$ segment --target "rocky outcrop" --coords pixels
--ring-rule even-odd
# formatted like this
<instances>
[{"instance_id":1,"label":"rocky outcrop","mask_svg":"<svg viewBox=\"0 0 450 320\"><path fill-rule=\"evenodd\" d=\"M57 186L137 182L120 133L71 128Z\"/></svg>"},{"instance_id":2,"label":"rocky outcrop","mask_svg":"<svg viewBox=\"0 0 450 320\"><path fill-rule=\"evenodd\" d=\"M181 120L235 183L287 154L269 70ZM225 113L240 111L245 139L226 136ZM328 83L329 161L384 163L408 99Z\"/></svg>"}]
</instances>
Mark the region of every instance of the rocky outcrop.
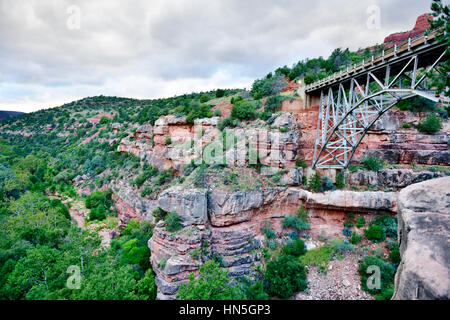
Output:
<instances>
[{"instance_id":1,"label":"rocky outcrop","mask_svg":"<svg viewBox=\"0 0 450 320\"><path fill-rule=\"evenodd\" d=\"M208 243L211 237L211 232L203 226L190 226L177 233L171 233L165 230L163 223L159 223L154 229L152 238L149 241L149 247L151 251L151 255L150 262L152 263L153 269L156 275L156 284L158 288L158 298L163 299L174 299L180 285L187 281L188 277L191 272L197 273L199 268L202 264L202 247L203 243ZM197 251L197 254L192 253Z\"/></svg>"},{"instance_id":2,"label":"rocky outcrop","mask_svg":"<svg viewBox=\"0 0 450 320\"><path fill-rule=\"evenodd\" d=\"M432 19L433 17L426 13L419 16L416 21L414 28L412 30L404 32L395 33L388 36L384 39L384 44L387 48L391 47L396 44L399 44L405 41L409 38L411 38L423 35L426 30L430 27L429 19Z\"/></svg>"},{"instance_id":3,"label":"rocky outcrop","mask_svg":"<svg viewBox=\"0 0 450 320\"><path fill-rule=\"evenodd\" d=\"M121 225L125 225L132 219L146 219L153 222L153 218L152 213L158 206L157 201L146 198L140 197L138 192L132 187L129 184L119 181L117 185L113 189L113 197L114 203Z\"/></svg>"},{"instance_id":4,"label":"rocky outcrop","mask_svg":"<svg viewBox=\"0 0 450 320\"><path fill-rule=\"evenodd\" d=\"M269 224L279 240L286 239L290 230L282 228L282 220L288 215L294 215L302 203L309 211L311 229L305 232L312 236L316 236L324 232L328 235L342 234L342 224L346 217L346 212L352 212L357 215L364 215L367 221L380 214L393 213L397 210L396 193L338 191L316 194L297 188L276 187L245 192L216 190L204 191L184 189L180 187L173 187L161 193L157 201L159 206L166 211L177 211L185 227L180 232L168 233L162 221L157 224L149 244L152 254L151 262L156 275L159 292L158 296L163 299L173 299L180 285L186 281L190 272L196 273L205 260L213 257L221 262L222 267L228 269L231 276L253 275L261 258L262 241L265 241L263 227Z\"/></svg>"},{"instance_id":5,"label":"rocky outcrop","mask_svg":"<svg viewBox=\"0 0 450 320\"><path fill-rule=\"evenodd\" d=\"M369 211L374 212L396 212L397 208L397 194L393 192L363 192L341 191L340 190L321 193L313 193L302 189L298 190L300 201L301 199L307 208L319 209L342 210L352 212L365 212Z\"/></svg>"},{"instance_id":6,"label":"rocky outcrop","mask_svg":"<svg viewBox=\"0 0 450 320\"><path fill-rule=\"evenodd\" d=\"M423 171L417 172L411 169L383 169L378 171L372 171L358 170L355 172L346 172L346 182L351 185L360 186L365 186L370 185L382 187L386 187L403 188L415 183L417 183L428 180L445 176L450 174L443 172L439 172Z\"/></svg>"},{"instance_id":7,"label":"rocky outcrop","mask_svg":"<svg viewBox=\"0 0 450 320\"><path fill-rule=\"evenodd\" d=\"M450 252L449 238L450 230L450 177L445 177L412 185L402 190L399 195L399 211L398 215L400 251L402 259L397 272L395 282L395 293L393 299L399 300L410 299L450 299L450 282L449 278Z\"/></svg>"},{"instance_id":8,"label":"rocky outcrop","mask_svg":"<svg viewBox=\"0 0 450 320\"><path fill-rule=\"evenodd\" d=\"M206 191L194 189L187 190L179 187L173 187L162 192L158 198L158 204L161 209L167 212L171 212L173 211L177 212L180 217L181 223L185 226L203 224L207 222L207 200Z\"/></svg>"}]
</instances>

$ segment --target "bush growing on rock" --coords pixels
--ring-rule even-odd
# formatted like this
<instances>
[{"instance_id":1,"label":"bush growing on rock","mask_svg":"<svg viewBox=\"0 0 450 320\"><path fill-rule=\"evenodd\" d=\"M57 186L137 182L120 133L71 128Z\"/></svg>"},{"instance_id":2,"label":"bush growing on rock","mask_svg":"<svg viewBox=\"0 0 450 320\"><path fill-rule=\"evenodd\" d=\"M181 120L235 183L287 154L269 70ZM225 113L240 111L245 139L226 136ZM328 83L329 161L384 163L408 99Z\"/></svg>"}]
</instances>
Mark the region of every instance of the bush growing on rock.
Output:
<instances>
[{"instance_id":1,"label":"bush growing on rock","mask_svg":"<svg viewBox=\"0 0 450 320\"><path fill-rule=\"evenodd\" d=\"M155 220L155 222L157 222L164 219L167 214L166 212L159 207L153 211L152 214Z\"/></svg>"},{"instance_id":2,"label":"bush growing on rock","mask_svg":"<svg viewBox=\"0 0 450 320\"><path fill-rule=\"evenodd\" d=\"M337 190L338 189L344 189L345 187L345 185L344 172L341 172L336 175L336 179L335 181Z\"/></svg>"},{"instance_id":3,"label":"bush growing on rock","mask_svg":"<svg viewBox=\"0 0 450 320\"><path fill-rule=\"evenodd\" d=\"M297 239L289 241L284 247L283 245L283 253L289 255L297 257L304 255L306 252L306 248L305 244L303 240L297 238Z\"/></svg>"},{"instance_id":4,"label":"bush growing on rock","mask_svg":"<svg viewBox=\"0 0 450 320\"><path fill-rule=\"evenodd\" d=\"M269 113L273 113L278 112L281 108L281 104L283 100L283 97L279 95L274 95L276 96L271 96L268 98L267 99L264 105L264 111Z\"/></svg>"},{"instance_id":5,"label":"bush growing on rock","mask_svg":"<svg viewBox=\"0 0 450 320\"><path fill-rule=\"evenodd\" d=\"M270 261L267 265L267 270L264 277L266 292L270 295L286 299L293 296L297 292L303 291L307 288L306 275L304 265L298 262L295 257L288 255L282 255L276 260Z\"/></svg>"},{"instance_id":6,"label":"bush growing on rock","mask_svg":"<svg viewBox=\"0 0 450 320\"><path fill-rule=\"evenodd\" d=\"M329 191L336 190L336 186L334 185L332 180L330 178L326 177L322 177L321 180L321 190L324 191Z\"/></svg>"},{"instance_id":7,"label":"bush growing on rock","mask_svg":"<svg viewBox=\"0 0 450 320\"><path fill-rule=\"evenodd\" d=\"M379 242L384 240L385 238L382 228L380 225L371 225L368 229L364 231L366 238L374 242Z\"/></svg>"},{"instance_id":8,"label":"bush growing on rock","mask_svg":"<svg viewBox=\"0 0 450 320\"><path fill-rule=\"evenodd\" d=\"M178 291L177 296L178 299L187 300L236 300L245 299L245 296L240 287L231 284L231 280L228 276L228 271L221 269L219 265L210 259L203 265L199 268L199 277L197 280L193 272L189 276L189 282L181 285Z\"/></svg>"},{"instance_id":9,"label":"bush growing on rock","mask_svg":"<svg viewBox=\"0 0 450 320\"><path fill-rule=\"evenodd\" d=\"M300 217L293 215L288 215L282 220L282 224L283 228L293 228L293 229L298 231L302 230L306 230L310 229L310 226L308 222L304 219Z\"/></svg>"},{"instance_id":10,"label":"bush growing on rock","mask_svg":"<svg viewBox=\"0 0 450 320\"><path fill-rule=\"evenodd\" d=\"M356 226L357 228L361 228L364 227L366 222L365 223L365 218L363 217L357 217L356 222Z\"/></svg>"},{"instance_id":11,"label":"bush growing on rock","mask_svg":"<svg viewBox=\"0 0 450 320\"><path fill-rule=\"evenodd\" d=\"M393 249L390 250L390 260L394 263L399 264L401 261L401 257L398 244L396 245L395 245Z\"/></svg>"},{"instance_id":12,"label":"bush growing on rock","mask_svg":"<svg viewBox=\"0 0 450 320\"><path fill-rule=\"evenodd\" d=\"M370 171L378 171L383 168L383 164L378 158L371 156L368 157L363 159L362 160L362 161L364 168Z\"/></svg>"},{"instance_id":13,"label":"bush growing on rock","mask_svg":"<svg viewBox=\"0 0 450 320\"><path fill-rule=\"evenodd\" d=\"M255 112L256 112L254 103L249 101L240 101L242 102L235 103L231 111L231 115L232 119L245 120L250 120L255 118Z\"/></svg>"},{"instance_id":14,"label":"bush growing on rock","mask_svg":"<svg viewBox=\"0 0 450 320\"><path fill-rule=\"evenodd\" d=\"M334 240L330 242L330 245L333 250L337 253L341 255L348 251L354 251L354 246L346 239L334 239Z\"/></svg>"},{"instance_id":15,"label":"bush growing on rock","mask_svg":"<svg viewBox=\"0 0 450 320\"><path fill-rule=\"evenodd\" d=\"M297 158L296 163L296 167L300 167L304 169L306 169L308 166L306 162L301 158Z\"/></svg>"},{"instance_id":16,"label":"bush growing on rock","mask_svg":"<svg viewBox=\"0 0 450 320\"><path fill-rule=\"evenodd\" d=\"M308 183L308 188L312 190L312 191L319 192L321 191L322 183L320 175L316 172L310 177L310 179Z\"/></svg>"},{"instance_id":17,"label":"bush growing on rock","mask_svg":"<svg viewBox=\"0 0 450 320\"><path fill-rule=\"evenodd\" d=\"M173 211L168 214L167 214L165 218L166 230L170 232L174 232L179 231L182 227L182 226L179 215L174 211Z\"/></svg>"},{"instance_id":18,"label":"bush growing on rock","mask_svg":"<svg viewBox=\"0 0 450 320\"><path fill-rule=\"evenodd\" d=\"M429 134L433 134L436 133L442 129L442 122L440 118L434 115L428 115L424 120L419 123L418 127L419 131L424 132Z\"/></svg>"},{"instance_id":19,"label":"bush growing on rock","mask_svg":"<svg viewBox=\"0 0 450 320\"><path fill-rule=\"evenodd\" d=\"M276 238L276 234L275 233L271 228L271 224L268 222L266 222L262 230L263 233L268 240Z\"/></svg>"}]
</instances>

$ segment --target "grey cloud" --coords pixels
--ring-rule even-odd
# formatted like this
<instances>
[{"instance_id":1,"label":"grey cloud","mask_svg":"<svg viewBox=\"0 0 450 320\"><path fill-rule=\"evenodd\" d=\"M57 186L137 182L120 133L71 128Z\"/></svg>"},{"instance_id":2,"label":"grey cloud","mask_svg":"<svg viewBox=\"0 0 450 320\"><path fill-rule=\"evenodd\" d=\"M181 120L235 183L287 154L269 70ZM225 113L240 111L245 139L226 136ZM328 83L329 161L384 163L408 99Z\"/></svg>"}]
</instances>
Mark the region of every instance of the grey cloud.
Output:
<instances>
[{"instance_id":1,"label":"grey cloud","mask_svg":"<svg viewBox=\"0 0 450 320\"><path fill-rule=\"evenodd\" d=\"M0 110L26 104L29 111L34 109L33 100L40 108L48 98L48 105L85 95L108 94L141 97L156 97L194 90L199 91L221 86L250 85L252 79L263 76L277 67L285 64L290 65L300 59L321 55L327 57L335 47L349 47L353 49L381 42L385 36L392 32L410 29L418 15L427 11L430 4L422 0L409 1L407 6L403 0L349 0L345 1L331 0L304 1L236 0L210 1L202 0L158 1L138 0L129 1L111 0L64 0L60 1L40 0L0 0ZM381 30L369 30L366 26L367 14L365 9L374 3L381 8ZM66 25L68 17L66 10L71 5L77 5L81 10L81 30L69 30Z\"/></svg>"}]
</instances>

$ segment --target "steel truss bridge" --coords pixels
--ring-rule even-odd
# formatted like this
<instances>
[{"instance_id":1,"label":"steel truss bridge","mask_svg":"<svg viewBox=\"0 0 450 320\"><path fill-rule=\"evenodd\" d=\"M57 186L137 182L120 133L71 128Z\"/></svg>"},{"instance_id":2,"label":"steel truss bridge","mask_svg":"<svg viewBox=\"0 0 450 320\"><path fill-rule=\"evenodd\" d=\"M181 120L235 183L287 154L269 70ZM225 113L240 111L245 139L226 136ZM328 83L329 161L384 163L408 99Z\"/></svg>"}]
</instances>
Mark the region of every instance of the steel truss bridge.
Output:
<instances>
[{"instance_id":1,"label":"steel truss bridge","mask_svg":"<svg viewBox=\"0 0 450 320\"><path fill-rule=\"evenodd\" d=\"M436 96L435 92L429 87L429 77L431 72L438 73L437 66L446 60L445 51L445 43L439 43L436 39L437 34L442 31L437 31L432 34L415 39L410 39L402 44L383 51L380 55L356 65L349 66L345 69L326 78L305 87L306 101L318 101L319 107L319 113L314 152L313 168L328 168L343 169L348 166L356 150L369 129L382 115L400 101L415 96L421 96L436 102L449 102L442 97Z\"/></svg>"}]
</instances>

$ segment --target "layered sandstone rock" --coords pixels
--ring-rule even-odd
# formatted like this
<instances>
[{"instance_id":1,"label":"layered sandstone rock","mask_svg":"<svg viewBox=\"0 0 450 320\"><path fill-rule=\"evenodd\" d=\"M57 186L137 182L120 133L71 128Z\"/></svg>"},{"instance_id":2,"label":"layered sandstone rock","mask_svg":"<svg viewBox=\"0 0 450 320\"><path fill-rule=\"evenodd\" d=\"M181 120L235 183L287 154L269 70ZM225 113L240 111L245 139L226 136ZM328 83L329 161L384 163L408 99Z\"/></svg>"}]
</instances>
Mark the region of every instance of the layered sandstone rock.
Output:
<instances>
[{"instance_id":1,"label":"layered sandstone rock","mask_svg":"<svg viewBox=\"0 0 450 320\"><path fill-rule=\"evenodd\" d=\"M374 185L382 187L386 187L403 188L415 183L417 183L428 180L441 177L449 174L445 172L439 172L423 171L417 172L411 169L384 169L377 171L371 171L359 170L355 172L346 172L346 182L351 185L359 186Z\"/></svg>"},{"instance_id":2,"label":"layered sandstone rock","mask_svg":"<svg viewBox=\"0 0 450 320\"><path fill-rule=\"evenodd\" d=\"M450 177L445 177L412 185L401 191L399 195L399 214L398 212L400 250L402 259L396 275L394 300L412 299L450 299L450 282L449 278L450 252L449 238L450 230Z\"/></svg>"},{"instance_id":3,"label":"layered sandstone rock","mask_svg":"<svg viewBox=\"0 0 450 320\"><path fill-rule=\"evenodd\" d=\"M282 229L282 220L288 215L294 215L302 204L308 209L311 230L306 231L309 235L316 236L324 232L328 235L342 234L342 225L346 217L346 212L353 212L357 215L364 215L368 221L380 214L392 213L397 211L396 193L338 191L316 194L297 188L276 187L265 190L260 189L246 192L236 191L211 190L207 193L203 191L184 189L176 186L161 193L157 201L160 207L166 211L176 210L185 226L181 231L173 233L166 232L164 222L159 222L155 228L153 237L148 241L152 254L151 262L157 276L158 296L163 299L174 299L180 285L186 281L190 272L196 273L205 260L214 257L220 259L223 268L228 268L230 276L253 275L261 258L261 247L264 240L263 226L270 225L280 240L287 238L289 230Z\"/></svg>"},{"instance_id":4,"label":"layered sandstone rock","mask_svg":"<svg viewBox=\"0 0 450 320\"><path fill-rule=\"evenodd\" d=\"M395 33L388 36L384 39L384 44L387 48L391 47L396 44L399 44L405 41L409 38L417 37L418 36L422 36L426 30L431 26L429 21L433 17L426 13L419 16L416 21L414 28L412 30L404 32Z\"/></svg>"},{"instance_id":5,"label":"layered sandstone rock","mask_svg":"<svg viewBox=\"0 0 450 320\"><path fill-rule=\"evenodd\" d=\"M184 226L204 224L207 220L207 200L206 191L203 190L191 189L186 190L178 186L166 190L161 193L158 198L158 204L161 209L167 212L171 212L173 211L177 212L180 217L181 222Z\"/></svg>"}]
</instances>

